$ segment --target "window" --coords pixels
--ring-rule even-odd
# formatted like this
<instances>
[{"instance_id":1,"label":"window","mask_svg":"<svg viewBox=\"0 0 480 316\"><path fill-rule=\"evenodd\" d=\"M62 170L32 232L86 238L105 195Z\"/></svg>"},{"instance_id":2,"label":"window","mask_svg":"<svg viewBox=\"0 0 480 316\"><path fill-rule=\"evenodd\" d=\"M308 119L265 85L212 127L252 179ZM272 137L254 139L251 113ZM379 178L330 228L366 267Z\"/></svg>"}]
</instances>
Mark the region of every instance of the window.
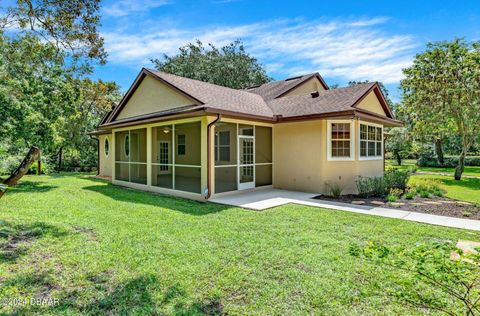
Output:
<instances>
[{"instance_id":1,"label":"window","mask_svg":"<svg viewBox=\"0 0 480 316\"><path fill-rule=\"evenodd\" d=\"M129 134L126 134L125 137L124 144L124 148L125 156L128 157L129 157L130 153L130 138Z\"/></svg>"},{"instance_id":2,"label":"window","mask_svg":"<svg viewBox=\"0 0 480 316\"><path fill-rule=\"evenodd\" d=\"M220 131L216 133L215 138L215 160L218 161L226 161L226 162L230 161L230 131Z\"/></svg>"},{"instance_id":3,"label":"window","mask_svg":"<svg viewBox=\"0 0 480 316\"><path fill-rule=\"evenodd\" d=\"M329 122L328 128L329 145L329 158L332 159L342 160L343 159L351 159L353 151L352 146L352 135L351 126L352 126L350 122Z\"/></svg>"},{"instance_id":4,"label":"window","mask_svg":"<svg viewBox=\"0 0 480 316\"><path fill-rule=\"evenodd\" d=\"M379 158L383 156L383 137L382 128L376 126L364 124L360 124L360 158Z\"/></svg>"},{"instance_id":5,"label":"window","mask_svg":"<svg viewBox=\"0 0 480 316\"><path fill-rule=\"evenodd\" d=\"M108 157L109 153L109 141L108 136L106 139L105 137L104 146L104 152L106 157Z\"/></svg>"},{"instance_id":6,"label":"window","mask_svg":"<svg viewBox=\"0 0 480 316\"><path fill-rule=\"evenodd\" d=\"M185 155L186 153L186 138L184 134L177 136L177 154L180 155Z\"/></svg>"}]
</instances>

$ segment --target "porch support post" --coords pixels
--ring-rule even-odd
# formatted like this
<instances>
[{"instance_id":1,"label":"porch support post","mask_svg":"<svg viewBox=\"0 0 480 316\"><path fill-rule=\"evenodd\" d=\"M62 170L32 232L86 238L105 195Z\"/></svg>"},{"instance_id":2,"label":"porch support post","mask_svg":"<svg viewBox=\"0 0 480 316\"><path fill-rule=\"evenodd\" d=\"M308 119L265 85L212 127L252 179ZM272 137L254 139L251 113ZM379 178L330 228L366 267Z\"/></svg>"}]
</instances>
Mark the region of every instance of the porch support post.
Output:
<instances>
[{"instance_id":1,"label":"porch support post","mask_svg":"<svg viewBox=\"0 0 480 316\"><path fill-rule=\"evenodd\" d=\"M208 117L202 117L201 124L201 192L204 196L205 195L208 185L208 159L207 146L208 148L207 142L208 132L207 134L208 122Z\"/></svg>"},{"instance_id":2,"label":"porch support post","mask_svg":"<svg viewBox=\"0 0 480 316\"><path fill-rule=\"evenodd\" d=\"M116 140L115 138L116 134L114 130L112 130L112 134L110 146L111 164L112 162L111 177L112 183L115 181L116 177L115 173L116 169L116 158L117 160L116 153L116 147L115 149L116 144Z\"/></svg>"},{"instance_id":3,"label":"porch support post","mask_svg":"<svg viewBox=\"0 0 480 316\"><path fill-rule=\"evenodd\" d=\"M147 158L146 156L147 166L147 185L150 186L152 185L152 128L153 127L149 126L146 131L146 152Z\"/></svg>"}]
</instances>

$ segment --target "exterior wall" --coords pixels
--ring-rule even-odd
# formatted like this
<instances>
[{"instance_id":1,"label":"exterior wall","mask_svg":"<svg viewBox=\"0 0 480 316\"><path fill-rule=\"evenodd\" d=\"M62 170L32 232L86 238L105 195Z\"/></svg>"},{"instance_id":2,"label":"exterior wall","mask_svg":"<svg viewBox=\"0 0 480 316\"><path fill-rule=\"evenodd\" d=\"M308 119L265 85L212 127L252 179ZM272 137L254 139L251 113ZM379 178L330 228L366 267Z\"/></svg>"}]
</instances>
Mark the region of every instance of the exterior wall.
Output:
<instances>
[{"instance_id":1,"label":"exterior wall","mask_svg":"<svg viewBox=\"0 0 480 316\"><path fill-rule=\"evenodd\" d=\"M318 79L318 78L315 77L308 80L296 88L284 95L284 96L301 95L307 94L312 92L315 91L320 91L325 90L324 88Z\"/></svg>"},{"instance_id":2,"label":"exterior wall","mask_svg":"<svg viewBox=\"0 0 480 316\"><path fill-rule=\"evenodd\" d=\"M381 105L374 91L371 91L357 106L357 108L363 109L383 116L387 116Z\"/></svg>"},{"instance_id":3,"label":"exterior wall","mask_svg":"<svg viewBox=\"0 0 480 316\"><path fill-rule=\"evenodd\" d=\"M127 103L117 117L117 120L170 109L190 105L191 105L195 102L179 93L172 88L148 76L146 76L140 84Z\"/></svg>"},{"instance_id":4,"label":"exterior wall","mask_svg":"<svg viewBox=\"0 0 480 316\"><path fill-rule=\"evenodd\" d=\"M359 160L359 120L350 120L354 125L354 149L354 160L345 161L327 160L327 120L313 120L300 122L282 123L274 125L274 163L273 184L275 188L318 193L328 193L328 184L340 184L343 189L343 194L349 194L356 193L356 186L355 182L358 176L378 176L383 175L383 158L372 160Z\"/></svg>"},{"instance_id":5,"label":"exterior wall","mask_svg":"<svg viewBox=\"0 0 480 316\"><path fill-rule=\"evenodd\" d=\"M112 135L108 134L106 135L99 135L98 140L99 138L99 175L105 177L111 177L112 175L113 158L114 153L112 150ZM106 155L105 148L105 143L106 139L108 139L109 145L109 151L108 155Z\"/></svg>"}]
</instances>

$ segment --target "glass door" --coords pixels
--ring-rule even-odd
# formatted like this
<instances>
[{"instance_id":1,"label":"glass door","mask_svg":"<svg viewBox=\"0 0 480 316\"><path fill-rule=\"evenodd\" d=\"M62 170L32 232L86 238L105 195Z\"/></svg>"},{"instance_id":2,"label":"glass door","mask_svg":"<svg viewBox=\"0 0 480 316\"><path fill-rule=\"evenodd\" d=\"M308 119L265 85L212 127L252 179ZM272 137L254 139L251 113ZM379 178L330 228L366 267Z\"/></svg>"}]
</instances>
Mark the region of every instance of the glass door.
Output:
<instances>
[{"instance_id":1,"label":"glass door","mask_svg":"<svg viewBox=\"0 0 480 316\"><path fill-rule=\"evenodd\" d=\"M254 152L255 148L254 143L254 136L249 136L239 135L238 138L238 189L240 190L254 188L255 186L255 169Z\"/></svg>"}]
</instances>

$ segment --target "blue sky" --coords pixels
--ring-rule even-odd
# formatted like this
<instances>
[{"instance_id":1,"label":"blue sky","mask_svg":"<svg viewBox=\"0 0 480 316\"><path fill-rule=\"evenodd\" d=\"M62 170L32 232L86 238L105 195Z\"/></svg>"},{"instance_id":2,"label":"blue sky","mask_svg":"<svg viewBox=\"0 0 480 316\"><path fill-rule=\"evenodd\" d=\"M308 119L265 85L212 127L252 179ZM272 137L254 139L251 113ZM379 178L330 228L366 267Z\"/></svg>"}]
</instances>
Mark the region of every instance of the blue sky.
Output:
<instances>
[{"instance_id":1,"label":"blue sky","mask_svg":"<svg viewBox=\"0 0 480 316\"><path fill-rule=\"evenodd\" d=\"M104 37L109 60L107 65L97 67L93 77L108 80L113 80L120 84L123 92L128 88L142 67L153 67L149 59L161 57L163 53L174 54L183 45L196 39L221 45L236 39L243 39L248 52L258 58L273 78L282 79L294 75L318 71L328 83L344 85L350 80L383 81L397 102L399 98L398 84L402 77L401 69L408 66L417 52L421 52L429 41L449 40L455 37L465 37L469 40L480 40L480 2L475 0L465 1L371 1L367 0L345 1L310 1L212 0L208 1L144 0L103 1L101 33Z\"/></svg>"}]
</instances>

